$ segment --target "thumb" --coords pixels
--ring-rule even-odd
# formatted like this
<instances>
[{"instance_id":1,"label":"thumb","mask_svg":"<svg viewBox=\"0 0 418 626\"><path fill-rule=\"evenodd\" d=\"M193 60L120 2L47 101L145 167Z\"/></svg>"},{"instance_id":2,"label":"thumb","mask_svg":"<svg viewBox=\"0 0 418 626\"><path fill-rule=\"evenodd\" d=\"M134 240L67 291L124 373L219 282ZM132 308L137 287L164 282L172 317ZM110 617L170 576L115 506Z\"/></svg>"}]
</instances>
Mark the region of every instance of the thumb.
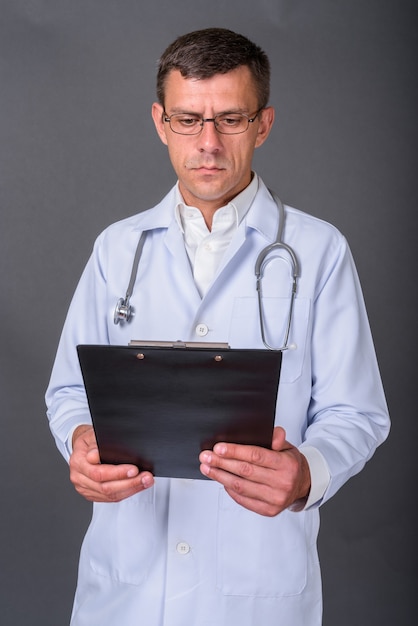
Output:
<instances>
[{"instance_id":1,"label":"thumb","mask_svg":"<svg viewBox=\"0 0 418 626\"><path fill-rule=\"evenodd\" d=\"M292 447L290 443L286 439L286 432L283 427L278 426L274 428L273 433L272 446L272 450L278 451Z\"/></svg>"},{"instance_id":2,"label":"thumb","mask_svg":"<svg viewBox=\"0 0 418 626\"><path fill-rule=\"evenodd\" d=\"M99 452L97 447L92 447L86 454L86 460L91 464L100 464L100 459Z\"/></svg>"}]
</instances>

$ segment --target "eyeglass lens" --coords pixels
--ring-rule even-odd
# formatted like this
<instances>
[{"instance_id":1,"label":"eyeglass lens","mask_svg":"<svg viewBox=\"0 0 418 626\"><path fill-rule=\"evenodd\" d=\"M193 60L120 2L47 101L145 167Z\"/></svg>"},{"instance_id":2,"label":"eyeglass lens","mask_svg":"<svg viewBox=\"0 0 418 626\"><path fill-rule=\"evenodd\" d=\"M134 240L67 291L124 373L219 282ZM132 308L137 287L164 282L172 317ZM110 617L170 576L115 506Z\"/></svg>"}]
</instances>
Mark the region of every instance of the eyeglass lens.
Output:
<instances>
[{"instance_id":1,"label":"eyeglass lens","mask_svg":"<svg viewBox=\"0 0 418 626\"><path fill-rule=\"evenodd\" d=\"M172 131L178 134L193 135L201 132L204 123L213 122L217 131L223 134L237 134L245 132L248 128L250 122L255 121L244 114L234 113L226 113L218 115L213 118L204 119L200 116L187 114L176 114L164 120L169 122Z\"/></svg>"}]
</instances>

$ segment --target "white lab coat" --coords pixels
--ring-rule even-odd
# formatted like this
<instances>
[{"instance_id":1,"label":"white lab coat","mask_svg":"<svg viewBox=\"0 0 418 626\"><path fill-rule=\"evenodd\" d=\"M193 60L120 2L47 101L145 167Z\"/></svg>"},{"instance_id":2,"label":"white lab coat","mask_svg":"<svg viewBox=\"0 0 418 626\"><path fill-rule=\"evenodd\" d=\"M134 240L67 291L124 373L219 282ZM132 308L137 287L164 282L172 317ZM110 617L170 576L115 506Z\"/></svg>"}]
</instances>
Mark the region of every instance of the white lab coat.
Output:
<instances>
[{"instance_id":1,"label":"white lab coat","mask_svg":"<svg viewBox=\"0 0 418 626\"><path fill-rule=\"evenodd\" d=\"M279 626L319 626L321 622L321 586L316 544L319 522L318 504L300 513L286 511L274 518L265 518L236 505L220 485L210 480L157 479L155 487L117 504L94 504L93 518L83 543L72 626ZM63 456L69 457L68 439L76 425L90 421L75 349L77 343L126 344L132 339L202 341L196 334L197 325L207 325L206 341L228 342L231 347L262 348L255 287L254 264L259 251L274 240L278 224L278 209L261 180L255 200L233 239L215 279L203 300L196 289L180 229L174 218L174 189L154 208L112 225L99 237L76 292L67 317L47 395L49 423ZM348 478L358 472L388 434L389 420L360 287L347 242L333 226L287 206L284 239L297 253L301 270L290 340L297 348L284 353L275 422L286 429L287 439L297 446L312 445L323 454L331 479L322 502L332 496ZM266 267L263 290L268 339L277 346L282 343L291 286L288 256L274 253L274 260ZM131 302L136 312L132 323L115 326L112 320L116 301L125 295L138 238L144 229L148 231Z\"/></svg>"}]
</instances>

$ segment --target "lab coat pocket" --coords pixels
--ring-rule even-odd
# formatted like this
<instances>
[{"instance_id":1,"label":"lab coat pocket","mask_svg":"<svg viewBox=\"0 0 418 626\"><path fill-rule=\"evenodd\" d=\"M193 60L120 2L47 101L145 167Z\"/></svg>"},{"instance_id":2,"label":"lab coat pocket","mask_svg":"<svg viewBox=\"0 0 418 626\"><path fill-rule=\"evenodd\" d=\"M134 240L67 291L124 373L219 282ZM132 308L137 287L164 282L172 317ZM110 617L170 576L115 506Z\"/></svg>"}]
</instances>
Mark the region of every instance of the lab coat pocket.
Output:
<instances>
[{"instance_id":1,"label":"lab coat pocket","mask_svg":"<svg viewBox=\"0 0 418 626\"><path fill-rule=\"evenodd\" d=\"M310 322L310 300L306 298L295 298L293 312L290 329L289 340L290 349L283 352L282 368L280 379L281 383L294 383L301 375L306 353L306 344ZM261 338L260 319L257 298L251 297L236 298L234 302L229 333L229 342L232 348L265 348ZM265 330L265 337L268 344L274 348L282 347L284 342L288 323L290 307L290 297L269 297L262 300L263 304L262 308Z\"/></svg>"},{"instance_id":2,"label":"lab coat pocket","mask_svg":"<svg viewBox=\"0 0 418 626\"><path fill-rule=\"evenodd\" d=\"M273 518L264 517L245 509L233 501L224 491L220 501L217 559L217 583L221 592L226 595L261 597L277 597L298 595L305 589L307 578L307 548L309 531L305 526L305 514L286 511Z\"/></svg>"},{"instance_id":3,"label":"lab coat pocket","mask_svg":"<svg viewBox=\"0 0 418 626\"><path fill-rule=\"evenodd\" d=\"M91 569L101 576L109 578L118 582L133 585L140 585L147 576L147 572L152 562L155 548L155 534L153 488L133 496L119 503L95 503L93 513L93 517L85 538L82 551L82 560L87 559Z\"/></svg>"}]
</instances>

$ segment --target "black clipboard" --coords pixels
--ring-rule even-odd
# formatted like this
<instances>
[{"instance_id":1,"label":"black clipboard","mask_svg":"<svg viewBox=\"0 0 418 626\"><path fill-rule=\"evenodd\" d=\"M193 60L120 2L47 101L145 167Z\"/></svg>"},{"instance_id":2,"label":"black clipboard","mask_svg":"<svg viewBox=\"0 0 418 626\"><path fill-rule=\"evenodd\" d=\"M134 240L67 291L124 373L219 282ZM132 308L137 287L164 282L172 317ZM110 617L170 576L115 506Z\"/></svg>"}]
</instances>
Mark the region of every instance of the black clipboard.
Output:
<instances>
[{"instance_id":1,"label":"black clipboard","mask_svg":"<svg viewBox=\"0 0 418 626\"><path fill-rule=\"evenodd\" d=\"M143 470L149 470L156 476L204 479L199 469L199 452L204 449L211 449L216 442L222 441L271 447L282 355L280 351L244 349L233 349L226 347L197 347L176 342L170 346L150 345L111 346L107 345L78 345L77 349L101 461L106 464L133 463Z\"/></svg>"}]
</instances>

